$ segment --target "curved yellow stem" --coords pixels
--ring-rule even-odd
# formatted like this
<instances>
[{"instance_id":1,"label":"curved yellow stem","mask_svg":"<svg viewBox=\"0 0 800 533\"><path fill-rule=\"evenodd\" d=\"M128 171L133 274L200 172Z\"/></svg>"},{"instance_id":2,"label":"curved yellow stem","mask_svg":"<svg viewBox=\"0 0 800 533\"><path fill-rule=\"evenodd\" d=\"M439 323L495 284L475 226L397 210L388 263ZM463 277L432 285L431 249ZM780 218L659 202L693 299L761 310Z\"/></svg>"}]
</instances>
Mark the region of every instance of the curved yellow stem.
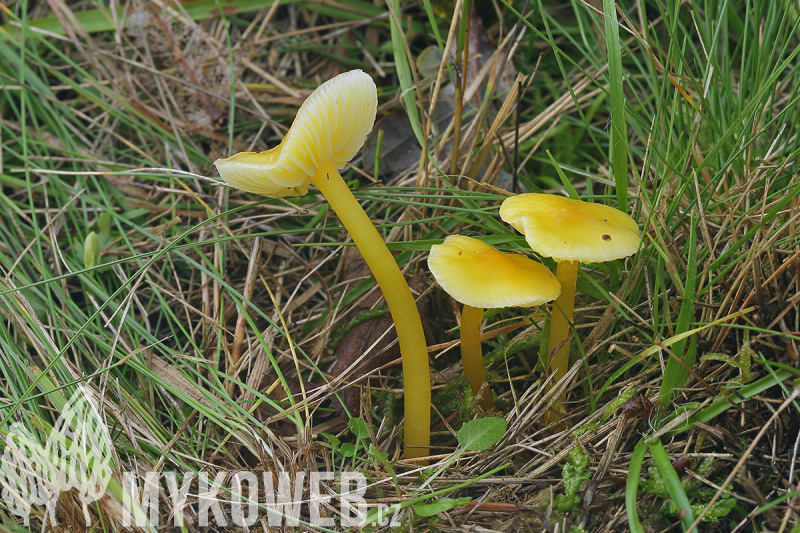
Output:
<instances>
[{"instance_id":1,"label":"curved yellow stem","mask_svg":"<svg viewBox=\"0 0 800 533\"><path fill-rule=\"evenodd\" d=\"M550 379L545 390L549 392L565 375L569 367L570 348L567 340L569 336L570 326L573 321L574 302L579 261L563 261L558 263L556 276L561 286L561 293L554 303L551 318L547 357ZM553 405L552 410L555 416L562 416L566 411L561 397ZM563 345L554 352L559 345Z\"/></svg>"},{"instance_id":2,"label":"curved yellow stem","mask_svg":"<svg viewBox=\"0 0 800 533\"><path fill-rule=\"evenodd\" d=\"M491 390L488 384L482 355L481 340L481 327L483 308L479 308L465 305L462 312L460 334L462 363L465 377L469 383L473 394L477 397L479 405L484 409L488 409L494 406L494 403Z\"/></svg>"},{"instance_id":3,"label":"curved yellow stem","mask_svg":"<svg viewBox=\"0 0 800 533\"><path fill-rule=\"evenodd\" d=\"M427 347L419 313L413 296L403 275L380 235L333 165L327 164L320 167L312 179L313 183L323 194L351 236L373 274L384 296L395 324L402 358L405 409L404 452L406 458L423 457L429 455L430 434L431 389Z\"/></svg>"}]
</instances>

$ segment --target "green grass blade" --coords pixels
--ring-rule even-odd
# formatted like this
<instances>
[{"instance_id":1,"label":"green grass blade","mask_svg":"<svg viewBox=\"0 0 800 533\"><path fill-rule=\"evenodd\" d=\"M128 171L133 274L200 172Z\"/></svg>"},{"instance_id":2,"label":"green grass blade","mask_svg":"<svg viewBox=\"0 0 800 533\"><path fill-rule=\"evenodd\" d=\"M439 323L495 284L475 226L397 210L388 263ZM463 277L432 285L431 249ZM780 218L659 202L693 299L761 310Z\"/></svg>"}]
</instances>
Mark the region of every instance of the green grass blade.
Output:
<instances>
[{"instance_id":1,"label":"green grass blade","mask_svg":"<svg viewBox=\"0 0 800 533\"><path fill-rule=\"evenodd\" d=\"M676 390L684 385L689 374L687 370L681 362L690 368L694 363L696 348L696 337L693 337L688 349L684 355L686 339L682 339L674 344L673 351L676 358L670 357L667 362L661 386L659 392L659 402L666 408L676 395ZM676 334L680 335L689 330L690 324L693 318L697 280L697 230L694 215L690 219L690 229L687 243L688 255L686 278L683 293L683 298L676 326Z\"/></svg>"},{"instance_id":2,"label":"green grass blade","mask_svg":"<svg viewBox=\"0 0 800 533\"><path fill-rule=\"evenodd\" d=\"M637 503L637 495L643 461L648 447L643 437L637 443L631 456L626 484L625 495L626 512L628 520L628 524L632 533L644 533L644 529L638 518Z\"/></svg>"},{"instance_id":3,"label":"green grass blade","mask_svg":"<svg viewBox=\"0 0 800 533\"><path fill-rule=\"evenodd\" d=\"M226 2L224 8L218 0L202 0L194 2L181 2L181 11L194 21L199 21L219 16L223 9L226 16L238 16L271 7L276 0L237 0L233 2ZM109 8L73 12L74 19L81 28L89 34L112 31L119 28L126 29L131 17L125 17L117 21ZM303 2L304 8L343 20L355 20L370 16L375 16L383 12L380 8L362 0L347 0L349 10L328 6L323 3ZM27 21L29 27L57 35L68 35L58 16L54 15ZM17 26L8 23L0 28L13 36L19 31ZM283 0L282 4L302 3L297 0ZM170 16L162 12L158 15Z\"/></svg>"},{"instance_id":4,"label":"green grass blade","mask_svg":"<svg viewBox=\"0 0 800 533\"><path fill-rule=\"evenodd\" d=\"M399 0L391 0L390 4L391 20L390 24L392 48L397 74L400 82L402 94L402 100L414 133L420 145L426 150L426 143L424 138L422 125L417 105L416 84L412 73L408 46L402 28L400 16L401 12Z\"/></svg>"},{"instance_id":5,"label":"green grass blade","mask_svg":"<svg viewBox=\"0 0 800 533\"><path fill-rule=\"evenodd\" d=\"M627 214L628 158L629 151L625 108L624 77L621 55L621 47L616 9L616 3L612 0L604 0L603 5L605 34L608 59L611 113L610 152L617 199L619 209Z\"/></svg>"},{"instance_id":6,"label":"green grass blade","mask_svg":"<svg viewBox=\"0 0 800 533\"><path fill-rule=\"evenodd\" d=\"M690 416L686 425L681 429L670 433L669 436L674 436L693 427L695 423L706 424L729 409L739 404L745 400L761 394L772 387L781 386L784 381L797 377L797 371L791 372L786 369L780 369L771 374L766 376L746 386L739 388L735 394L731 394L726 397L717 400L709 406L702 409Z\"/></svg>"},{"instance_id":7,"label":"green grass blade","mask_svg":"<svg viewBox=\"0 0 800 533\"><path fill-rule=\"evenodd\" d=\"M561 167L552 155L550 150L546 150L546 154L552 163L556 171L570 198L578 200L581 198L578 192L565 174Z\"/></svg>"},{"instance_id":8,"label":"green grass blade","mask_svg":"<svg viewBox=\"0 0 800 533\"><path fill-rule=\"evenodd\" d=\"M649 447L655 464L663 478L668 492L671 498L677 507L684 531L688 529L694 521L694 516L691 504L688 498L681 482L660 440L657 439L650 443Z\"/></svg>"}]
</instances>

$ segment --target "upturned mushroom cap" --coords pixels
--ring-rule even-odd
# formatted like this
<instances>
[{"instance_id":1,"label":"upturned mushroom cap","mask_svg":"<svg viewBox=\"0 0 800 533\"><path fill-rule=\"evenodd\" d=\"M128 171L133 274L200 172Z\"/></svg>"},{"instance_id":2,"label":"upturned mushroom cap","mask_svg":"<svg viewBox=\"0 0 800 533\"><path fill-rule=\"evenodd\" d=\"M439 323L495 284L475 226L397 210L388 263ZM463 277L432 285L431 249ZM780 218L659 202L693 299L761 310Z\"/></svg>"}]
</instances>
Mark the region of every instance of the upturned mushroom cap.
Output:
<instances>
[{"instance_id":1,"label":"upturned mushroom cap","mask_svg":"<svg viewBox=\"0 0 800 533\"><path fill-rule=\"evenodd\" d=\"M517 254L501 252L480 240L465 236L453 235L447 237L442 244L432 246L428 260L428 266L439 284L447 293L460 302L473 307L488 308L497 308L514 306L525 307L541 305L557 298L561 291L561 287L553 274L544 265Z\"/></svg>"},{"instance_id":2,"label":"upturned mushroom cap","mask_svg":"<svg viewBox=\"0 0 800 533\"><path fill-rule=\"evenodd\" d=\"M353 158L364 143L374 124L377 107L377 90L372 78L361 70L354 70L339 75L323 83L302 104L287 134L278 146L263 152L242 152L214 162L223 180L232 186L245 191L268 196L300 196L307 192L308 185L318 168L328 162L340 170Z\"/></svg>"},{"instance_id":3,"label":"upturned mushroom cap","mask_svg":"<svg viewBox=\"0 0 800 533\"><path fill-rule=\"evenodd\" d=\"M639 227L630 216L612 207L550 194L526 193L507 198L502 204L499 212L502 219L524 234L528 243L535 252L559 261L577 261L587 263L611 261L631 255L637 250L640 240Z\"/></svg>"}]
</instances>

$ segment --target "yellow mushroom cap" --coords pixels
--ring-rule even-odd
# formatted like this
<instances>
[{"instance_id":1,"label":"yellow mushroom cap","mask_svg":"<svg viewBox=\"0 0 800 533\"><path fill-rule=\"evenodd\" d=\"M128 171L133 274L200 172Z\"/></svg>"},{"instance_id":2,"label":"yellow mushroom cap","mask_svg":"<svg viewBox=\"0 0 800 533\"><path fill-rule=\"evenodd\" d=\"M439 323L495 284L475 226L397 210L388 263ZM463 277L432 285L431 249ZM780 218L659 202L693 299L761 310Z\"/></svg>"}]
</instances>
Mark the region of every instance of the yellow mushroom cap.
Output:
<instances>
[{"instance_id":1,"label":"yellow mushroom cap","mask_svg":"<svg viewBox=\"0 0 800 533\"><path fill-rule=\"evenodd\" d=\"M428 266L441 287L454 298L463 304L481 308L497 308L513 306L526 307L540 305L556 299L560 295L561 287L554 275L544 265L518 254L504 253L478 239L454 234L446 238L442 244L432 246L428 260Z\"/></svg>"},{"instance_id":2,"label":"yellow mushroom cap","mask_svg":"<svg viewBox=\"0 0 800 533\"><path fill-rule=\"evenodd\" d=\"M629 256L637 250L640 240L639 227L630 216L612 207L550 194L528 193L506 198L499 211L502 219L524 234L528 243L535 252L559 261L576 261L588 263L609 261Z\"/></svg>"},{"instance_id":3,"label":"yellow mushroom cap","mask_svg":"<svg viewBox=\"0 0 800 533\"><path fill-rule=\"evenodd\" d=\"M299 196L305 194L309 183L319 167L328 163L340 170L355 156L364 143L375 122L377 106L377 90L372 77L360 70L354 70L339 75L323 83L302 104L287 134L278 146L263 152L241 152L227 158L219 159L214 163L223 179L231 186L245 191L268 196Z\"/></svg>"}]
</instances>

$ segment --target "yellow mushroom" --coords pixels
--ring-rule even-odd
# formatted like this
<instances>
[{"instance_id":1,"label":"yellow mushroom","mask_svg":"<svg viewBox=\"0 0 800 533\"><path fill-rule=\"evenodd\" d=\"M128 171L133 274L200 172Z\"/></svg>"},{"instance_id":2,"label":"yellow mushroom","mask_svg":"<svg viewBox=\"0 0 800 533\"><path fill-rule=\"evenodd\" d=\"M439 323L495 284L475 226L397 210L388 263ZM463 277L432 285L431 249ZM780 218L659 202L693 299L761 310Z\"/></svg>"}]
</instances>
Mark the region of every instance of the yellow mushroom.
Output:
<instances>
[{"instance_id":1,"label":"yellow mushroom","mask_svg":"<svg viewBox=\"0 0 800 533\"><path fill-rule=\"evenodd\" d=\"M460 330L462 361L465 375L475 396L479 398L479 405L487 410L494 405L492 394L487 382L480 343L480 333L482 316L484 308L521 307L537 306L556 299L561 290L555 276L543 265L520 255L501 252L480 240L466 236L454 235L446 238L442 244L432 246L428 260L429 268L440 286L455 299L464 305Z\"/></svg>"},{"instance_id":2,"label":"yellow mushroom","mask_svg":"<svg viewBox=\"0 0 800 533\"><path fill-rule=\"evenodd\" d=\"M380 235L343 180L338 171L360 150L374 124L377 106L377 89L371 77L359 69L336 76L321 85L302 104L289 131L278 146L263 152L243 152L214 162L221 176L230 185L245 191L268 196L296 196L306 194L310 182L322 192L359 249L382 291L394 321L401 351L405 390L405 456L409 458L423 457L429 454L431 392L427 348L420 317L413 296L403 275Z\"/></svg>"},{"instance_id":3,"label":"yellow mushroom","mask_svg":"<svg viewBox=\"0 0 800 533\"><path fill-rule=\"evenodd\" d=\"M500 217L523 234L533 250L541 255L553 258L557 263L557 277L563 290L553 306L548 347L548 366L553 377L545 390L549 390L566 375L569 363L569 343L566 342L572 322L577 275L580 262L589 263L609 261L629 256L637 250L640 240L639 227L630 216L612 207L550 194L526 193L507 198L500 207ZM559 401L552 407L559 415L564 412L563 403Z\"/></svg>"}]
</instances>

